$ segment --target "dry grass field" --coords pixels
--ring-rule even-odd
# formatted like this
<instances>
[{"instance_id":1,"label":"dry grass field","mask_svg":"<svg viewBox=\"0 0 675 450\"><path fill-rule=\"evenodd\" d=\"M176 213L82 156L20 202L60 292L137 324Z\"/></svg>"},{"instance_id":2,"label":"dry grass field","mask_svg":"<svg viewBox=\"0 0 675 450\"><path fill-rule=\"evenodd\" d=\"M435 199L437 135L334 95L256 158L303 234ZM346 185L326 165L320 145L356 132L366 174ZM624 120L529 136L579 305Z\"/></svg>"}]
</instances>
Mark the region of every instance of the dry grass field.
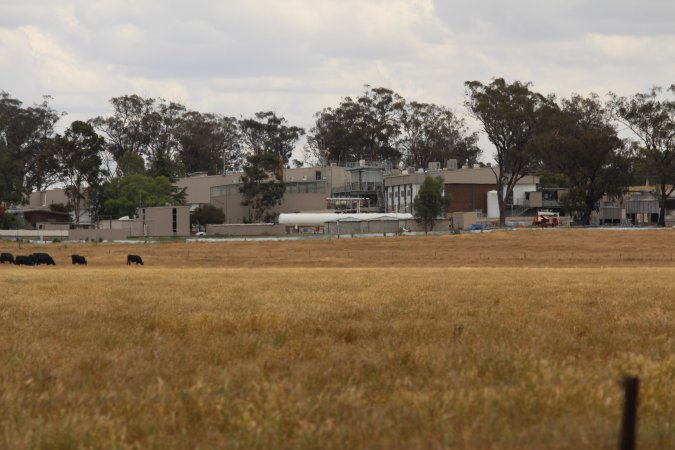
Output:
<instances>
[{"instance_id":1,"label":"dry grass field","mask_svg":"<svg viewBox=\"0 0 675 450\"><path fill-rule=\"evenodd\" d=\"M638 448L675 448L675 231L538 230L476 234L313 241L138 244L78 244L22 245L0 242L0 250L23 254L44 250L54 256L57 267L0 266L0 448L51 448L398 449L616 449L622 406L621 378L627 373L641 376ZM146 266L125 266L127 252L142 255ZM86 255L89 266L70 266L70 254Z\"/></svg>"}]
</instances>

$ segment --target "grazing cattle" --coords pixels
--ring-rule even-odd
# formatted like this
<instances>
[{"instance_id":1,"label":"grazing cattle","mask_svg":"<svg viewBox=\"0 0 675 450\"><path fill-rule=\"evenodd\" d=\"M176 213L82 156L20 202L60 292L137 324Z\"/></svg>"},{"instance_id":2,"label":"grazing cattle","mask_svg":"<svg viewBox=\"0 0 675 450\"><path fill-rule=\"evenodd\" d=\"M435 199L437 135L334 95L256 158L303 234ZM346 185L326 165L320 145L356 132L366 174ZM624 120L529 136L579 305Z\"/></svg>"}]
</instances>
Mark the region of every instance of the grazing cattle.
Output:
<instances>
[{"instance_id":1,"label":"grazing cattle","mask_svg":"<svg viewBox=\"0 0 675 450\"><path fill-rule=\"evenodd\" d=\"M0 263L4 264L6 262L12 264L14 264L14 258L12 254L10 253L0 253Z\"/></svg>"},{"instance_id":2,"label":"grazing cattle","mask_svg":"<svg viewBox=\"0 0 675 450\"><path fill-rule=\"evenodd\" d=\"M77 264L83 265L87 265L87 262L84 256L78 255L71 255L72 264L74 265Z\"/></svg>"},{"instance_id":3,"label":"grazing cattle","mask_svg":"<svg viewBox=\"0 0 675 450\"><path fill-rule=\"evenodd\" d=\"M137 265L140 264L140 265L144 265L144 264L141 257L137 255L128 255L127 258L127 265L134 263Z\"/></svg>"},{"instance_id":4,"label":"grazing cattle","mask_svg":"<svg viewBox=\"0 0 675 450\"><path fill-rule=\"evenodd\" d=\"M37 265L45 264L48 265L55 265L55 263L53 259L49 254L45 253L35 253L31 255L34 257L36 266Z\"/></svg>"},{"instance_id":5,"label":"grazing cattle","mask_svg":"<svg viewBox=\"0 0 675 450\"><path fill-rule=\"evenodd\" d=\"M25 265L32 266L36 264L35 257L32 255L17 255L15 258L15 264L18 265Z\"/></svg>"}]
</instances>

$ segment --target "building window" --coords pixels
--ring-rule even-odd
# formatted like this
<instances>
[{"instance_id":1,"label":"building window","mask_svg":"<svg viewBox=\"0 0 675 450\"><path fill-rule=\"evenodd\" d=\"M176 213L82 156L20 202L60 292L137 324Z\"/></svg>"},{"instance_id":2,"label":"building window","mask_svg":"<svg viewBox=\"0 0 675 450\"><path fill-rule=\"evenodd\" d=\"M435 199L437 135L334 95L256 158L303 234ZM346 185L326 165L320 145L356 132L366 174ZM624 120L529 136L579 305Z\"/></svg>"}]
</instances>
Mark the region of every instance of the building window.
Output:
<instances>
[{"instance_id":1,"label":"building window","mask_svg":"<svg viewBox=\"0 0 675 450\"><path fill-rule=\"evenodd\" d=\"M558 199L558 192L556 191L544 191L543 194L543 200L552 201L557 201Z\"/></svg>"},{"instance_id":2,"label":"building window","mask_svg":"<svg viewBox=\"0 0 675 450\"><path fill-rule=\"evenodd\" d=\"M173 208L172 211L172 230L175 235L177 232L177 208Z\"/></svg>"}]
</instances>

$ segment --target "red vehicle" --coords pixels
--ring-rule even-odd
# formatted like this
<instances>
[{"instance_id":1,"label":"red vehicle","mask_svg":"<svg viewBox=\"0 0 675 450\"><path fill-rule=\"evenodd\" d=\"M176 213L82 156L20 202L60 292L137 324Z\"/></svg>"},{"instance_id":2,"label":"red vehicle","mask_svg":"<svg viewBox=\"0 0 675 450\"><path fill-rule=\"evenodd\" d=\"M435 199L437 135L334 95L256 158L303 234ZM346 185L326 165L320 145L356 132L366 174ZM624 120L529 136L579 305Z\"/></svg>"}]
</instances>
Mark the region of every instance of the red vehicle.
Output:
<instances>
[{"instance_id":1,"label":"red vehicle","mask_svg":"<svg viewBox=\"0 0 675 450\"><path fill-rule=\"evenodd\" d=\"M559 214L554 212L545 211L541 211L533 218L533 225L539 227L555 227L559 226Z\"/></svg>"}]
</instances>

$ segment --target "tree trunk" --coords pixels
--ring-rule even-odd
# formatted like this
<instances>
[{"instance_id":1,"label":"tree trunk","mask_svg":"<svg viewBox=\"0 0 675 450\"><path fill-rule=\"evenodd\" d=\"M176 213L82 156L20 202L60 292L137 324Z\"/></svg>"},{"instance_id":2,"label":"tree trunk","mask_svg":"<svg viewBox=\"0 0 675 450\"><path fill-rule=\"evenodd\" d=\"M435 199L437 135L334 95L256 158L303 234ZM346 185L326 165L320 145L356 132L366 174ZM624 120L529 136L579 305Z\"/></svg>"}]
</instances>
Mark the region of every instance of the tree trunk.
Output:
<instances>
[{"instance_id":1,"label":"tree trunk","mask_svg":"<svg viewBox=\"0 0 675 450\"><path fill-rule=\"evenodd\" d=\"M583 225L587 225L586 226L590 225L590 217L592 213L593 209L593 202L590 196L586 196L585 198L583 214L582 219Z\"/></svg>"},{"instance_id":2,"label":"tree trunk","mask_svg":"<svg viewBox=\"0 0 675 450\"><path fill-rule=\"evenodd\" d=\"M80 202L79 198L74 201L73 202L73 207L75 218L75 223L79 225L80 223Z\"/></svg>"},{"instance_id":3,"label":"tree trunk","mask_svg":"<svg viewBox=\"0 0 675 450\"><path fill-rule=\"evenodd\" d=\"M660 210L659 215L658 226L665 227L666 203L667 197L666 184L661 182L660 187L659 204Z\"/></svg>"}]
</instances>

